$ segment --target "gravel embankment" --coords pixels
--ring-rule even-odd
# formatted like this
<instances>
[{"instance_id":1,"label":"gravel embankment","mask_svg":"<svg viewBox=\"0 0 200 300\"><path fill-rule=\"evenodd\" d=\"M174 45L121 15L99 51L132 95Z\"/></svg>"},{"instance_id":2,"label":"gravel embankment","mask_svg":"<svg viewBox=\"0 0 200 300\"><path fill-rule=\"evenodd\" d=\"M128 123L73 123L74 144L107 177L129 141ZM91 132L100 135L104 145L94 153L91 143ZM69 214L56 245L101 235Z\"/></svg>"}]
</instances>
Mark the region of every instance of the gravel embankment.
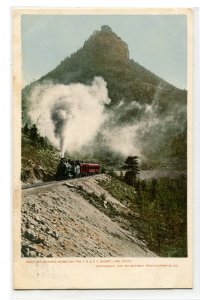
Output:
<instances>
[{"instance_id":1,"label":"gravel embankment","mask_svg":"<svg viewBox=\"0 0 200 300\"><path fill-rule=\"evenodd\" d=\"M98 185L97 181L93 176L83 180L78 179L66 184L45 188L38 188L31 190L24 190L22 193L22 223L21 227L22 233L22 256L27 257L34 257L38 256L43 257L85 257L87 256L94 257L125 256L123 257L152 256L157 256L146 247L144 242L138 240L135 235L134 231L131 232L124 227L125 221L124 216L132 214L132 217L139 217L114 198ZM118 218L109 215L108 211L113 212L117 212ZM107 175L101 175L101 179L108 180ZM102 199L100 195L105 195ZM121 222L124 226L119 226Z\"/></svg>"}]
</instances>

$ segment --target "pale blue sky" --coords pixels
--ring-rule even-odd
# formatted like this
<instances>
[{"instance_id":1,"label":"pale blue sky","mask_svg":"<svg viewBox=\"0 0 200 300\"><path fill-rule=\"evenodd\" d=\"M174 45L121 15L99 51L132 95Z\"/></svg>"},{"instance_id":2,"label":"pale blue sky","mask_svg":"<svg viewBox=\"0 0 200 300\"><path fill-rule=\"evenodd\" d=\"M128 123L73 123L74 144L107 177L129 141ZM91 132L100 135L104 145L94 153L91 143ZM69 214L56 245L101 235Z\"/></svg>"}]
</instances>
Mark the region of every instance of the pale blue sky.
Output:
<instances>
[{"instance_id":1,"label":"pale blue sky","mask_svg":"<svg viewBox=\"0 0 200 300\"><path fill-rule=\"evenodd\" d=\"M60 61L79 49L83 44L95 30L100 30L102 25L109 25L115 33L123 39L128 45L131 58L167 81L180 88L187 88L187 35L186 16L182 15L160 15L155 16L135 15L82 15L76 16L62 15L22 15L22 37L23 77L24 85L44 75L58 65Z\"/></svg>"}]
</instances>

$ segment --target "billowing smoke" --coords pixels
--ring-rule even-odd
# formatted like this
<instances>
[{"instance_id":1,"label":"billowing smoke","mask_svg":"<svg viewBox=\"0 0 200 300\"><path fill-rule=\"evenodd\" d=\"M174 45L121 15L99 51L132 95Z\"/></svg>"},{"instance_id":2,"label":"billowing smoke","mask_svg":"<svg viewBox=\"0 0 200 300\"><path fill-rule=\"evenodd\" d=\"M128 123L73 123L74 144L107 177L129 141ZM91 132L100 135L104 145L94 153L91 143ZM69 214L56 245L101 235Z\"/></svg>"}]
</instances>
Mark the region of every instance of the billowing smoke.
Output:
<instances>
[{"instance_id":1,"label":"billowing smoke","mask_svg":"<svg viewBox=\"0 0 200 300\"><path fill-rule=\"evenodd\" d=\"M130 101L123 99L117 104L108 109L105 106L111 102L109 98L106 83L102 77L95 77L91 85L77 84L64 85L47 82L36 86L32 89L29 100L30 106L29 114L32 122L36 124L39 131L42 136L47 136L50 140L61 152L62 157L66 151L69 154L83 153L91 155L97 153L105 157L108 154L117 153L122 156L133 155L137 155L143 158L157 159L161 155L172 155L166 151L171 147L170 143L174 141L175 145L174 151L177 152L178 147L184 141L184 131L186 128L186 104L179 94L174 90L168 90L160 84L157 88L152 103L143 103L142 99Z\"/></svg>"},{"instance_id":2,"label":"billowing smoke","mask_svg":"<svg viewBox=\"0 0 200 300\"><path fill-rule=\"evenodd\" d=\"M80 151L83 146L93 140L101 126L106 120L108 116L105 112L105 104L109 104L111 100L108 97L108 93L105 81L100 77L95 77L91 85L75 84L66 85L47 83L34 87L30 97L31 106L29 111L30 117L33 123L36 123L40 134L48 137L55 146L60 149L62 157L65 151L71 153Z\"/></svg>"},{"instance_id":3,"label":"billowing smoke","mask_svg":"<svg viewBox=\"0 0 200 300\"><path fill-rule=\"evenodd\" d=\"M121 100L110 113L109 122L104 128L103 132L105 144L109 145L112 150L121 154L124 156L131 155L138 155L140 158L145 160L149 158L157 161L162 155L166 156L177 155L178 151L182 155L184 151L183 145L185 136L186 124L186 103L184 98L177 98L176 92L165 89L165 86L159 85L156 90L152 103L150 104L133 101L128 102Z\"/></svg>"},{"instance_id":4,"label":"billowing smoke","mask_svg":"<svg viewBox=\"0 0 200 300\"><path fill-rule=\"evenodd\" d=\"M60 141L60 148L62 155L64 151L65 139L65 129L66 123L70 116L70 112L67 106L66 105L65 99L59 99L59 102L55 104L51 111L51 118L53 122L55 127L54 130L55 137Z\"/></svg>"}]
</instances>

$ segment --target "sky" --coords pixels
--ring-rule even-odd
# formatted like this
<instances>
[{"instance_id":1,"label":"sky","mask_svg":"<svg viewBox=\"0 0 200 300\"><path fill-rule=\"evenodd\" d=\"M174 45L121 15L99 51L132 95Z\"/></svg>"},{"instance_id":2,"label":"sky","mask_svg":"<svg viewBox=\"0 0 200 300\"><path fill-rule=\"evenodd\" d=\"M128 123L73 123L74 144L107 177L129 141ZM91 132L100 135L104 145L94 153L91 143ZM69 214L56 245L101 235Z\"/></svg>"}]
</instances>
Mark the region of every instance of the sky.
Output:
<instances>
[{"instance_id":1,"label":"sky","mask_svg":"<svg viewBox=\"0 0 200 300\"><path fill-rule=\"evenodd\" d=\"M129 57L173 85L183 89L187 89L187 29L186 16L182 15L84 15L23 15L21 24L22 36L22 64L23 86L41 77L54 68L65 58L69 56L83 46L83 44L95 30L100 30L102 25L108 25L124 41L128 44L129 52Z\"/></svg>"}]
</instances>

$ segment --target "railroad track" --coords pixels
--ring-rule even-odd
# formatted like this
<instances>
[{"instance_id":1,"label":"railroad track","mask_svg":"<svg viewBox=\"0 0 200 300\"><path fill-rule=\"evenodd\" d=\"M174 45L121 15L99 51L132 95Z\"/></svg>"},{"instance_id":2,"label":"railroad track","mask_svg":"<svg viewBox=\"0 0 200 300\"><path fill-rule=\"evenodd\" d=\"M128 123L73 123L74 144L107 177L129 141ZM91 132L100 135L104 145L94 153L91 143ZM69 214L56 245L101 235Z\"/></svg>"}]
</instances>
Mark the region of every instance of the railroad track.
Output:
<instances>
[{"instance_id":1,"label":"railroad track","mask_svg":"<svg viewBox=\"0 0 200 300\"><path fill-rule=\"evenodd\" d=\"M76 182L80 180L85 180L89 177L92 177L90 176L86 176L84 177L74 178L63 180L56 181L44 182L37 183L25 185L25 184L21 186L22 190L28 190L38 188L42 188L55 186L60 185L67 183L69 183L70 185L70 183L75 181ZM91 176L93 177L97 177L101 175L102 174L98 174L96 175Z\"/></svg>"}]
</instances>

